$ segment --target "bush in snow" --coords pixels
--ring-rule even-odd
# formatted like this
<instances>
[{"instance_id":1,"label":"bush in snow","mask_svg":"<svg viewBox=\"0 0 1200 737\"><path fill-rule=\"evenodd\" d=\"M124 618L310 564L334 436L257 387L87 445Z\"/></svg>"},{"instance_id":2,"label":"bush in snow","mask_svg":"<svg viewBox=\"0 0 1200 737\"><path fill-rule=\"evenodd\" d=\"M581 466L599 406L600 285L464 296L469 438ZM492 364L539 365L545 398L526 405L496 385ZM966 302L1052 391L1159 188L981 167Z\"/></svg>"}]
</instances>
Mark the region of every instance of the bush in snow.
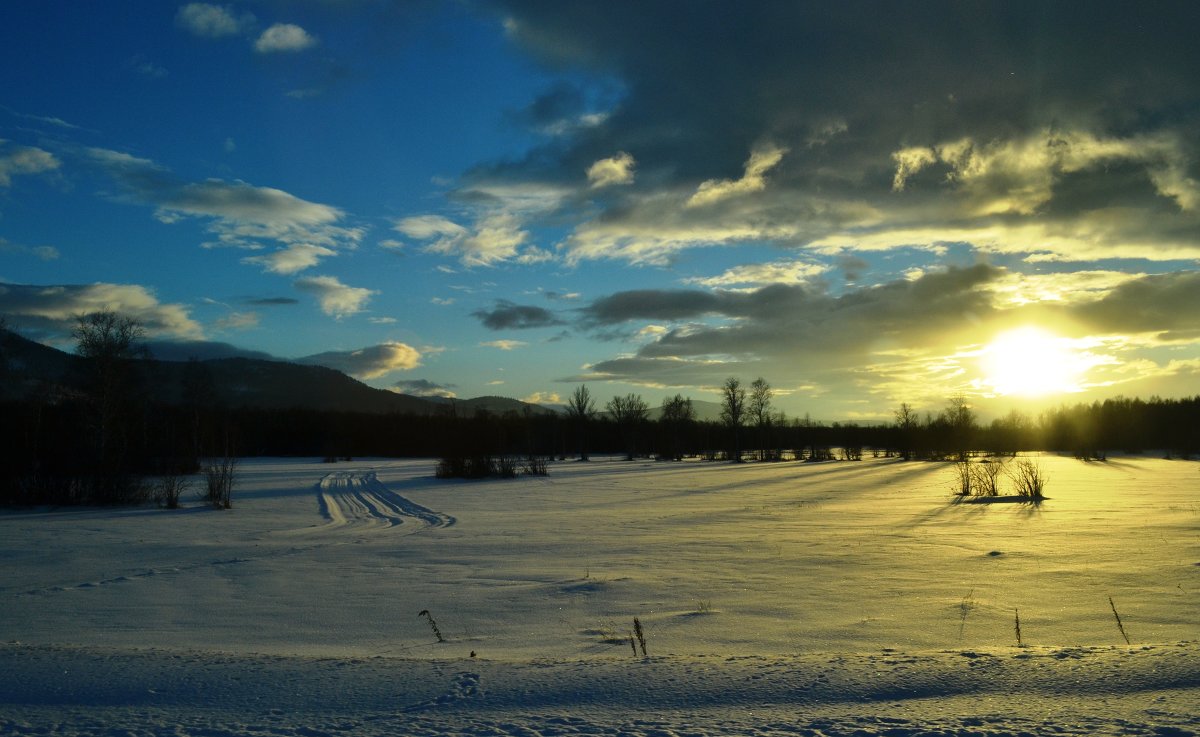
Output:
<instances>
[{"instance_id":1,"label":"bush in snow","mask_svg":"<svg viewBox=\"0 0 1200 737\"><path fill-rule=\"evenodd\" d=\"M1045 474L1036 462L1028 459L1020 459L1009 468L1008 473L1018 495L1034 500L1044 499L1043 491L1046 481Z\"/></svg>"}]
</instances>

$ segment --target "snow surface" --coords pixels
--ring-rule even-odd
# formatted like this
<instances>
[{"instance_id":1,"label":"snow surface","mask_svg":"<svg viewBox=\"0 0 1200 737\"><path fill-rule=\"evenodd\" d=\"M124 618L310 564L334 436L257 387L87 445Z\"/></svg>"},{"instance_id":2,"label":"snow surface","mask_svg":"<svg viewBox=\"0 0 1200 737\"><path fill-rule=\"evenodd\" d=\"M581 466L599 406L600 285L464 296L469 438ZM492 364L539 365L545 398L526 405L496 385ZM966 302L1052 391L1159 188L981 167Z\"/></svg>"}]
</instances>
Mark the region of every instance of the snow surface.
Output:
<instances>
[{"instance_id":1,"label":"snow surface","mask_svg":"<svg viewBox=\"0 0 1200 737\"><path fill-rule=\"evenodd\" d=\"M875 459L854 463L717 464L598 461L551 464L550 477L476 482L435 480L432 461L368 460L334 464L268 458L241 462L232 510L214 510L188 499L184 509L23 510L0 513L0 734L121 735L808 735L1197 734L1200 725L1200 463L1131 456L1095 463L1050 456L1038 458L1049 479L1046 500L1034 506L1012 497L966 501L953 497L950 465ZM630 651L634 616L644 625L647 656Z\"/></svg>"}]
</instances>

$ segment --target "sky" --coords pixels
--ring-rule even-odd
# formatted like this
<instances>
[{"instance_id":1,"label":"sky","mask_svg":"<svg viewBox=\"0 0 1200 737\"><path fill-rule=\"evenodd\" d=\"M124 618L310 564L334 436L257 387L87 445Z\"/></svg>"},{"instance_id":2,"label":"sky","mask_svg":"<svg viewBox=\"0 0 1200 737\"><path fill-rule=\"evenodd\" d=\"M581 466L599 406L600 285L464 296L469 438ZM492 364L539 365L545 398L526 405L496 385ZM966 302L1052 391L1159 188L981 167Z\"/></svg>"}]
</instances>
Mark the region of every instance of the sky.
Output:
<instances>
[{"instance_id":1,"label":"sky","mask_svg":"<svg viewBox=\"0 0 1200 737\"><path fill-rule=\"evenodd\" d=\"M378 387L415 394L469 397L493 394L555 404L584 383L600 402L633 391L655 406L674 393L714 402L726 377L769 382L778 410L825 420L888 420L901 402L932 413L960 395L985 416L1119 396L1192 396L1200 393L1200 102L1200 7L1193 3L1058 2L592 2L309 0L216 3L116 0L102 3L19 0L0 4L0 312L10 329L65 349L78 314L108 308L140 320L156 357L175 360L243 355L324 364Z\"/></svg>"}]
</instances>

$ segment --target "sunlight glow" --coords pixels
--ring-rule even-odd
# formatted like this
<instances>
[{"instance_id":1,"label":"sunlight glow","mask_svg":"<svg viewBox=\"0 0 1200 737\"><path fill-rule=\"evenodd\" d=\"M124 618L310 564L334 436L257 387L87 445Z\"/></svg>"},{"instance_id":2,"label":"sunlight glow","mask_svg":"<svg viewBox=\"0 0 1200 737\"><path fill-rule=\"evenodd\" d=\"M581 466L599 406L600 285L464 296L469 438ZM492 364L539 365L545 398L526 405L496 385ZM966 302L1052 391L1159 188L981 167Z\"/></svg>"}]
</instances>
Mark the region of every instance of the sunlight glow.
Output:
<instances>
[{"instance_id":1,"label":"sunlight glow","mask_svg":"<svg viewBox=\"0 0 1200 737\"><path fill-rule=\"evenodd\" d=\"M1085 358L1073 349L1069 340L1042 329L1033 327L1025 327L1001 333L981 352L981 363L985 376L983 382L999 395L1039 396L1082 391L1082 375L1088 366Z\"/></svg>"}]
</instances>

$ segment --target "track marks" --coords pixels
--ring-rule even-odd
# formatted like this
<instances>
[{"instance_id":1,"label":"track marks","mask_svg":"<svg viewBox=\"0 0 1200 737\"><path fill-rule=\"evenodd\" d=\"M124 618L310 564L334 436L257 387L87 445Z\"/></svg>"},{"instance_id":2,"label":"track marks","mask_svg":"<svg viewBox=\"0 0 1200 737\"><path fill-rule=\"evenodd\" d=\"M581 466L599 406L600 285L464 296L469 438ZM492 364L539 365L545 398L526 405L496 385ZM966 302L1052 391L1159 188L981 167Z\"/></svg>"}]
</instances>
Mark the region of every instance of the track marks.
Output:
<instances>
[{"instance_id":1,"label":"track marks","mask_svg":"<svg viewBox=\"0 0 1200 737\"><path fill-rule=\"evenodd\" d=\"M318 495L321 515L326 519L328 527L352 527L385 529L413 522L422 529L427 528L446 527L454 524L455 519L424 507L387 488L377 477L374 471L347 471L330 473L320 480Z\"/></svg>"}]
</instances>

